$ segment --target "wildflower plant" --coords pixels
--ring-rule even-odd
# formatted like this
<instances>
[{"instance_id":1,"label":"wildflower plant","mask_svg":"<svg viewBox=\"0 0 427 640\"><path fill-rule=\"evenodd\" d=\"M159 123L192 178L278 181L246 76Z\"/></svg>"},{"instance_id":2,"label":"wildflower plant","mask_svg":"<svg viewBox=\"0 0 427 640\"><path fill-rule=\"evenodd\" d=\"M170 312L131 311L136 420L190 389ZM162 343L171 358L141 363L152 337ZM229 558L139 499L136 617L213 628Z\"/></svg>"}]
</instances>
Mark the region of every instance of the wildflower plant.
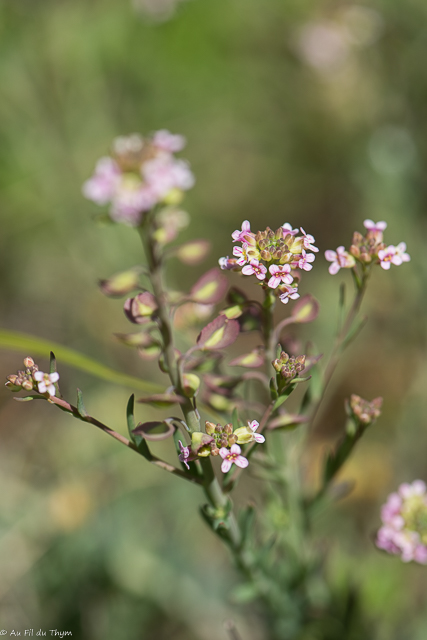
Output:
<instances>
[{"instance_id":1,"label":"wildflower plant","mask_svg":"<svg viewBox=\"0 0 427 640\"><path fill-rule=\"evenodd\" d=\"M276 229L254 230L246 219L231 235L232 256L220 257L218 265L199 277L189 292L175 292L166 287L165 265L176 258L191 266L201 263L209 247L207 240L193 240L180 245L173 244L189 217L178 206L195 181L188 163L176 155L185 147L184 137L161 130L146 138L135 134L115 139L110 155L97 162L94 175L83 185L83 195L98 205L107 206L110 220L133 227L140 236L144 252L144 263L100 281L100 289L107 297L124 298L123 312L135 331L116 335L119 341L158 365L166 379L160 392L136 399L139 404L165 408L177 406L171 417L136 423L134 394L128 401L125 413L129 438L88 414L79 389L75 406L62 397L54 354L49 373L41 372L31 357L24 359L24 369L8 377L6 384L13 392L25 391L25 400L42 398L78 419L98 427L150 463L202 489L206 500L199 511L209 527L228 547L244 583L233 593L236 601L259 600L272 638L299 638L303 627L317 624L322 606L325 619L329 616L325 599L319 601L313 584L326 583L311 532L311 522L317 506L331 499L331 485L362 435L380 417L381 397L369 402L353 394L346 404L346 424L341 438L324 460L320 482L312 485L306 480L298 456L290 455L288 440L297 428L301 452L343 350L361 328L358 313L373 268L398 266L409 260L405 244L388 245L382 240L387 223L364 220L365 234L355 233L348 251L344 246L324 252L332 275L349 268L355 285L353 301L346 310L342 296L342 317L332 351L322 368L322 357L308 345L301 354L285 348L288 327L315 321L320 306L313 296L298 293L301 279L309 281L312 268L326 269L312 235L286 221ZM427 502L425 485L420 481L401 487L382 510L383 525L378 533L377 546L406 560L427 563ZM191 310L193 319L205 322L195 342L185 351L177 350L177 319L184 309ZM236 509L232 496L240 480L251 476L262 480L262 505L251 502ZM171 437L176 445L176 465L172 465L153 454L156 440ZM255 337L251 351L230 357L226 351L245 332ZM234 271L252 285L253 297L229 284L226 271ZM295 399L292 412L286 408L291 394ZM271 512L281 513L280 518L270 518Z\"/></svg>"}]
</instances>

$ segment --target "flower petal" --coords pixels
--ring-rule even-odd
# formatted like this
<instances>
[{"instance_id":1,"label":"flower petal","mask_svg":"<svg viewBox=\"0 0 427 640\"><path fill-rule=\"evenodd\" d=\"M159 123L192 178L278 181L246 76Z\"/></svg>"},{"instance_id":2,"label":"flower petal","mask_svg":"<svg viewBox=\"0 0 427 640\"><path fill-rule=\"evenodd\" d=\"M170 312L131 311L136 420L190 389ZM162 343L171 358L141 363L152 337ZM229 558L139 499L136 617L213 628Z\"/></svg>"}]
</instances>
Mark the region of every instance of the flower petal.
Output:
<instances>
[{"instance_id":1,"label":"flower petal","mask_svg":"<svg viewBox=\"0 0 427 640\"><path fill-rule=\"evenodd\" d=\"M235 463L236 465L241 468L245 468L247 467L249 463L248 460L244 457L240 455L236 458Z\"/></svg>"}]
</instances>

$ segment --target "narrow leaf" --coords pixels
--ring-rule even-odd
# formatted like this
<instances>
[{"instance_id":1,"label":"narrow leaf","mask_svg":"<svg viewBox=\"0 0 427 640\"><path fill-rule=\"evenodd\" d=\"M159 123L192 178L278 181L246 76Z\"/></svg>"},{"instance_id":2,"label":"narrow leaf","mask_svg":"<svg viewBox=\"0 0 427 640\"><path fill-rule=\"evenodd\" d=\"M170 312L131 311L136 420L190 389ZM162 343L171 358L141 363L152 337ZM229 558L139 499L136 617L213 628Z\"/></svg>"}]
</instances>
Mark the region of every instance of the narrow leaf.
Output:
<instances>
[{"instance_id":1,"label":"narrow leaf","mask_svg":"<svg viewBox=\"0 0 427 640\"><path fill-rule=\"evenodd\" d=\"M129 435L131 439L136 445L140 454L144 456L148 460L152 459L151 453L148 446L146 442L142 436L134 434L135 425L134 410L134 394L132 394L129 399L127 405L126 413L127 423Z\"/></svg>"},{"instance_id":2,"label":"narrow leaf","mask_svg":"<svg viewBox=\"0 0 427 640\"><path fill-rule=\"evenodd\" d=\"M85 408L83 401L83 395L81 390L77 388L77 409L80 416L84 418L88 416L88 414Z\"/></svg>"}]
</instances>

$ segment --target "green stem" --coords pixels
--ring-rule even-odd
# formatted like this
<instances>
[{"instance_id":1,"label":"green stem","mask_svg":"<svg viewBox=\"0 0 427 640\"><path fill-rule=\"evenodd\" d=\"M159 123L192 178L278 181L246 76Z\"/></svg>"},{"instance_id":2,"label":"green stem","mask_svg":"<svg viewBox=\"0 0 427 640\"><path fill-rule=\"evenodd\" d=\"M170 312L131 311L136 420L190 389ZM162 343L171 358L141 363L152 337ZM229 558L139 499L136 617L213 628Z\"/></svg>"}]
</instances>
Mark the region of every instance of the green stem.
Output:
<instances>
[{"instance_id":1,"label":"green stem","mask_svg":"<svg viewBox=\"0 0 427 640\"><path fill-rule=\"evenodd\" d=\"M262 307L262 328L265 351L267 366L269 367L271 362L275 356L275 349L274 338L275 334L273 330L274 326L273 319L276 300L274 293L271 289L267 288L265 290L265 298Z\"/></svg>"},{"instance_id":2,"label":"green stem","mask_svg":"<svg viewBox=\"0 0 427 640\"><path fill-rule=\"evenodd\" d=\"M183 395L179 364L175 352L169 307L162 280L162 258L160 249L153 236L154 221L152 216L148 216L140 229L140 234L145 250L149 273L154 295L158 305L157 314L159 321L159 326L163 341L165 361L171 381L178 394ZM224 493L215 475L211 460L207 458L200 458L203 474L203 485L206 496L212 506L216 509L225 509L229 503L229 499ZM191 400L187 399L181 407L186 423L191 432L201 431L200 417ZM241 541L241 535L235 515L231 512L228 517L228 532L230 545L235 555L239 556L239 552ZM243 562L240 557L239 562Z\"/></svg>"},{"instance_id":3,"label":"green stem","mask_svg":"<svg viewBox=\"0 0 427 640\"><path fill-rule=\"evenodd\" d=\"M361 306L366 289L369 275L369 271L364 271L360 279L357 275L355 275L356 291L355 297L344 322L337 336L328 362L324 374L323 379L322 392L319 399L315 405L311 415L309 425L312 426L318 414L326 390L332 378L339 361L341 354L342 348L351 329L354 321Z\"/></svg>"}]
</instances>

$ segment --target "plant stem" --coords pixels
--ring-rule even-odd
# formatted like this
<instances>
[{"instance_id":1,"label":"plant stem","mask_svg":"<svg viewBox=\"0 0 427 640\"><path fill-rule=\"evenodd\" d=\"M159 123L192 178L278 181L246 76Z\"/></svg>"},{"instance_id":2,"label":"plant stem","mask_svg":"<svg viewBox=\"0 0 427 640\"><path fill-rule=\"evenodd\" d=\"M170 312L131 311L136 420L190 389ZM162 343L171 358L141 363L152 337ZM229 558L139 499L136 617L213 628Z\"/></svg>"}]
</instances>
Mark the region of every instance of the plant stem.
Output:
<instances>
[{"instance_id":1,"label":"plant stem","mask_svg":"<svg viewBox=\"0 0 427 640\"><path fill-rule=\"evenodd\" d=\"M339 361L343 345L352 327L354 321L360 308L365 293L369 275L369 271L365 271L360 279L355 280L356 284L356 294L343 324L337 335L331 354L324 373L323 380L322 392L319 399L316 403L313 410L308 425L312 426L318 414L326 390L332 378Z\"/></svg>"},{"instance_id":2,"label":"plant stem","mask_svg":"<svg viewBox=\"0 0 427 640\"><path fill-rule=\"evenodd\" d=\"M160 249L153 236L154 220L148 216L145 223L140 229L140 234L145 250L149 273L154 295L158 305L157 314L160 324L159 328L163 339L164 355L170 379L178 394L185 396L182 390L182 384L178 362L175 353L170 313L166 294L164 290L162 279L162 258ZM229 499L224 493L215 475L211 460L207 458L200 458L203 474L203 485L206 496L212 506L219 510L225 509L229 503ZM189 397L181 407L186 423L191 432L201 431L200 417ZM241 535L235 515L231 511L228 517L228 533L230 545L235 555L239 555L239 550L241 542Z\"/></svg>"},{"instance_id":3,"label":"plant stem","mask_svg":"<svg viewBox=\"0 0 427 640\"><path fill-rule=\"evenodd\" d=\"M49 403L54 404L74 417L82 421L93 425L100 429L105 433L139 454L138 448L135 443L134 443L115 431L92 416L80 414L77 408L64 400L54 396L49 398ZM201 484L202 480L196 476L191 476L160 459L153 455L151 455L149 462L156 466L188 481L190 481L196 484Z\"/></svg>"}]
</instances>

